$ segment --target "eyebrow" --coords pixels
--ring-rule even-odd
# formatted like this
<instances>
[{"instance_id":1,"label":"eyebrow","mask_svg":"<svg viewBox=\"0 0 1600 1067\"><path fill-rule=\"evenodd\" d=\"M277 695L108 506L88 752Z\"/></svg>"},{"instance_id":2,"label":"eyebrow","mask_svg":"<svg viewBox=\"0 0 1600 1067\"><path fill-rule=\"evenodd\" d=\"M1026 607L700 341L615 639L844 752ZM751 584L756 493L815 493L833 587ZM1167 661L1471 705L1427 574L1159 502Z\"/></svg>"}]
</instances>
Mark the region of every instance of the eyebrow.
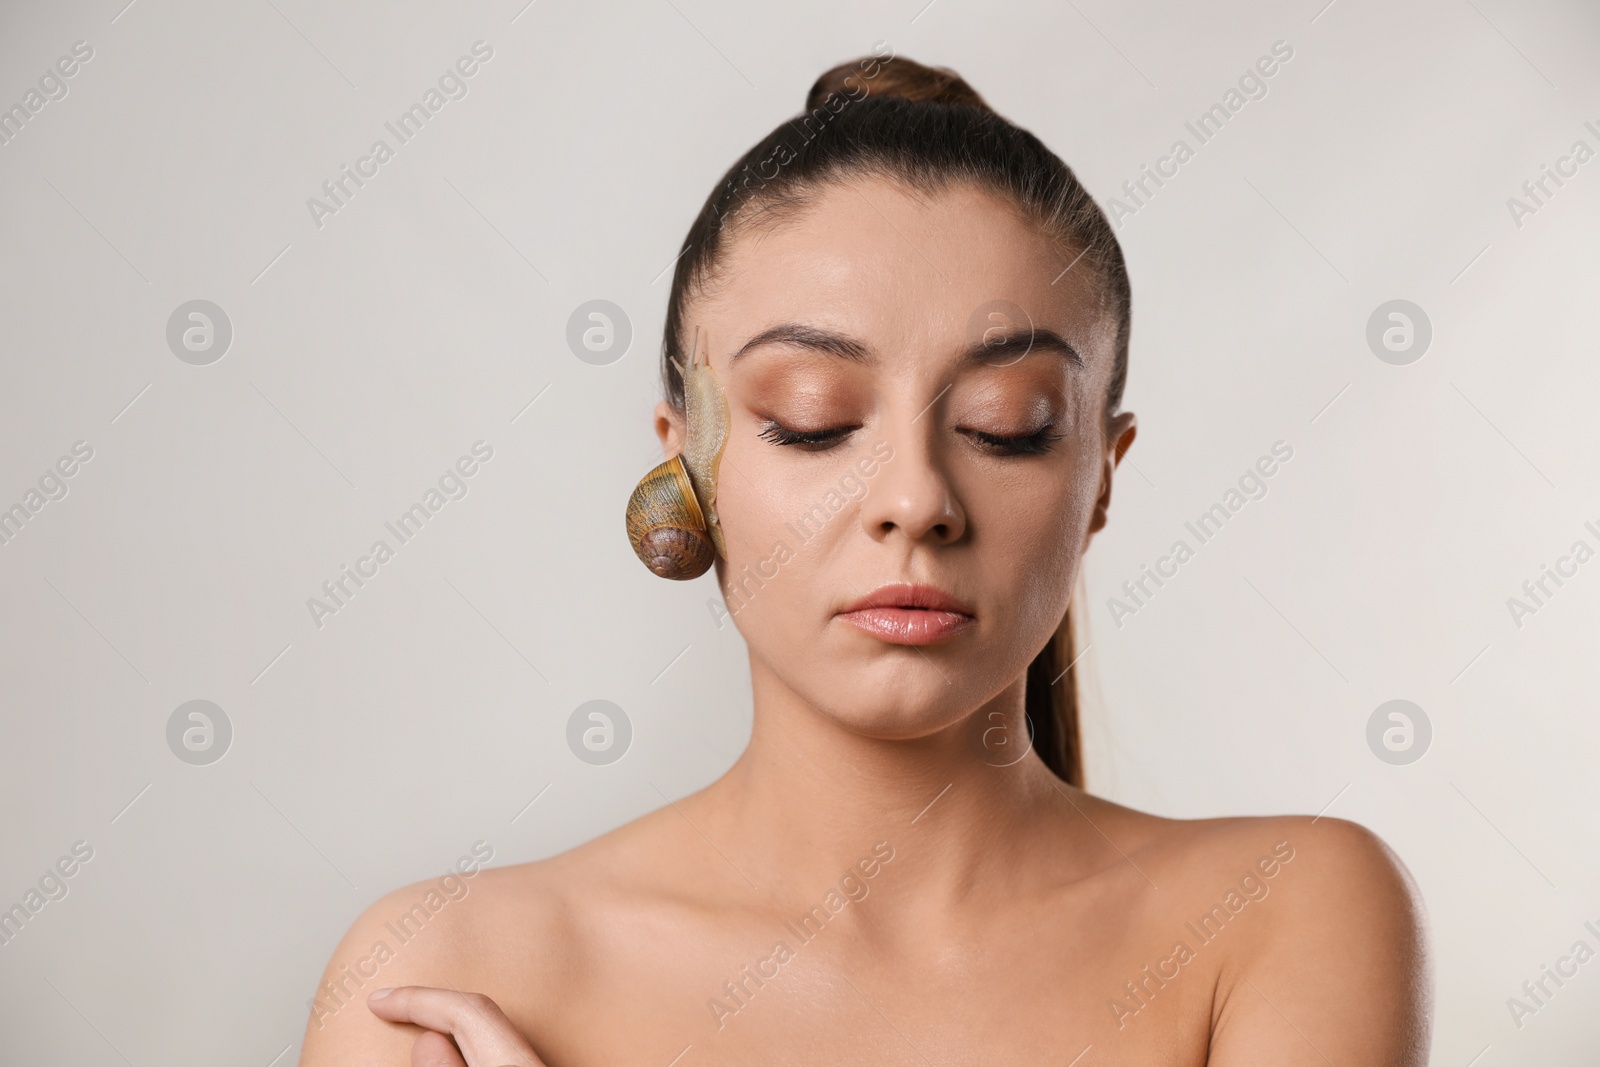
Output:
<instances>
[{"instance_id":1,"label":"eyebrow","mask_svg":"<svg viewBox=\"0 0 1600 1067\"><path fill-rule=\"evenodd\" d=\"M1034 351L1053 352L1063 356L1077 368L1083 368L1086 362L1074 346L1054 331L1043 327L1034 326L1029 330L1010 333L999 339L974 345L963 357L964 361L973 362L1001 361L1007 363L1014 362Z\"/></svg>"},{"instance_id":2,"label":"eyebrow","mask_svg":"<svg viewBox=\"0 0 1600 1067\"><path fill-rule=\"evenodd\" d=\"M809 349L854 362L869 364L875 362L875 356L867 345L850 337L802 324L786 323L771 327L753 336L730 358L730 363L754 348L771 344L782 344Z\"/></svg>"},{"instance_id":3,"label":"eyebrow","mask_svg":"<svg viewBox=\"0 0 1600 1067\"><path fill-rule=\"evenodd\" d=\"M868 344L846 335L803 324L785 323L768 328L750 338L730 359L730 363L751 350L768 344L782 344L807 349L850 361L869 365L876 362L876 355ZM1031 330L1019 330L990 341L975 343L960 357L963 364L995 361L1013 362L1035 350L1058 353L1079 369L1085 366L1085 360L1073 345L1055 331L1034 325Z\"/></svg>"}]
</instances>

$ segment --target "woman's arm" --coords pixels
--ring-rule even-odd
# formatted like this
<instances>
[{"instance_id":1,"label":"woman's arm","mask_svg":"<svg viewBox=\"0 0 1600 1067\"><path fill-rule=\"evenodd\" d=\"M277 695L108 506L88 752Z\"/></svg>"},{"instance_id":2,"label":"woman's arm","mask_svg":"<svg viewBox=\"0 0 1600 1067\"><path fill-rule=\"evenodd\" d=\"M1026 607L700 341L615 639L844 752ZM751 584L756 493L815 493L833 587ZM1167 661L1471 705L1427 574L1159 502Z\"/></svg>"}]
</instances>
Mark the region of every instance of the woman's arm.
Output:
<instances>
[{"instance_id":1,"label":"woman's arm","mask_svg":"<svg viewBox=\"0 0 1600 1067\"><path fill-rule=\"evenodd\" d=\"M1279 883L1261 913L1272 918L1221 977L1208 1067L1249 1067L1266 1062L1285 1067L1361 1064L1367 1067L1425 1067L1431 1037L1432 981L1421 896L1404 865L1380 838L1354 822L1323 818L1284 820L1286 836L1295 846L1294 883Z\"/></svg>"},{"instance_id":2,"label":"woman's arm","mask_svg":"<svg viewBox=\"0 0 1600 1067\"><path fill-rule=\"evenodd\" d=\"M352 925L331 956L312 1003L299 1067L380 1067L411 1067L413 1043L425 1032L420 1027L375 1017L368 1007L369 996L381 988L419 984L443 987L462 982L460 947L467 933L465 900L446 904L435 914L411 909L426 898L427 884L398 890L372 904Z\"/></svg>"}]
</instances>

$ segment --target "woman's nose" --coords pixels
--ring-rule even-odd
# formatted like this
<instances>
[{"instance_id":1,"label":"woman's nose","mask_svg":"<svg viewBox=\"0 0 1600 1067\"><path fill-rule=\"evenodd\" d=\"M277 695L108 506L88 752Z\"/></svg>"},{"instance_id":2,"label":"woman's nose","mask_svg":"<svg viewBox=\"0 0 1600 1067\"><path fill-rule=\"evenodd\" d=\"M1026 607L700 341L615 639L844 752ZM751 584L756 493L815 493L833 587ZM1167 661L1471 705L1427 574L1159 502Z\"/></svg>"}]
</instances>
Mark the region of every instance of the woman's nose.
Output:
<instances>
[{"instance_id":1,"label":"woman's nose","mask_svg":"<svg viewBox=\"0 0 1600 1067\"><path fill-rule=\"evenodd\" d=\"M965 515L943 461L928 439L927 426L920 418L904 433L896 434L890 441L894 454L883 463L878 475L871 483L860 512L860 519L867 534L877 540L886 540L898 534L914 542L928 542L938 545L953 543L965 534Z\"/></svg>"}]
</instances>

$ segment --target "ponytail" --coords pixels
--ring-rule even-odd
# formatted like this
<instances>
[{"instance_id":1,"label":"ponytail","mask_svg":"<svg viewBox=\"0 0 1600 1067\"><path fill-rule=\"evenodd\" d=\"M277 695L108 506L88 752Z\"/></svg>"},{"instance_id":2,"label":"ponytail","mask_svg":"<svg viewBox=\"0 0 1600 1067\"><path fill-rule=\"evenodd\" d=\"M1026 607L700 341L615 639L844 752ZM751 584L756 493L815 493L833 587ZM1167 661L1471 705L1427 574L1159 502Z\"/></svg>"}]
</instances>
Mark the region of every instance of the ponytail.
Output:
<instances>
[{"instance_id":1,"label":"ponytail","mask_svg":"<svg viewBox=\"0 0 1600 1067\"><path fill-rule=\"evenodd\" d=\"M1067 784L1081 788L1084 784L1078 703L1077 669L1072 611L1069 606L1055 634L1028 666L1025 687L1025 710L1033 746L1047 767Z\"/></svg>"}]
</instances>

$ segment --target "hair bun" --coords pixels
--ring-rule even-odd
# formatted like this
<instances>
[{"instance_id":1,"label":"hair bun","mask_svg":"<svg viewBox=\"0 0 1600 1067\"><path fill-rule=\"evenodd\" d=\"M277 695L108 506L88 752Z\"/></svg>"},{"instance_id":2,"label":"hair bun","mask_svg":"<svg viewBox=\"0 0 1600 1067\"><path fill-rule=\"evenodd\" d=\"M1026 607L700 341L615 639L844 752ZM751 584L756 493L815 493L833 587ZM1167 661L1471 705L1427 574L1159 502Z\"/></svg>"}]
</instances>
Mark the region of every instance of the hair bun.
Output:
<instances>
[{"instance_id":1,"label":"hair bun","mask_svg":"<svg viewBox=\"0 0 1600 1067\"><path fill-rule=\"evenodd\" d=\"M950 68L926 66L903 56L880 57L872 55L834 67L819 77L807 94L806 111L815 111L833 93L845 93L858 98L863 86L871 97L904 99L910 101L962 105L992 110L976 91Z\"/></svg>"}]
</instances>

